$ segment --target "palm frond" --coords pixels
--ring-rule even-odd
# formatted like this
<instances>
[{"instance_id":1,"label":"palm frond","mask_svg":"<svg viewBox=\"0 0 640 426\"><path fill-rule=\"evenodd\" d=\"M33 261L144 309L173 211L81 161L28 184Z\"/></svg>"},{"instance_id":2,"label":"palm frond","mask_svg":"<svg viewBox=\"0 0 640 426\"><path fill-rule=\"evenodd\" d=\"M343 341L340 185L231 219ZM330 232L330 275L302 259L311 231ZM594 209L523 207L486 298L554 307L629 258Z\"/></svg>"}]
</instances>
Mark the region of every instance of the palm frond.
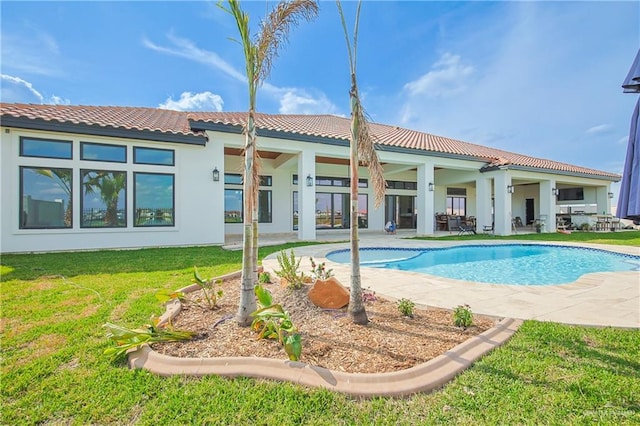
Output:
<instances>
[{"instance_id":1,"label":"palm frond","mask_svg":"<svg viewBox=\"0 0 640 426\"><path fill-rule=\"evenodd\" d=\"M278 52L281 46L286 43L290 30L298 24L301 19L310 21L317 16L319 8L316 0L295 0L290 2L284 1L280 2L260 25L260 30L255 43L256 49L257 64L256 75L260 83L266 79L270 73L274 59L278 57Z\"/></svg>"}]
</instances>

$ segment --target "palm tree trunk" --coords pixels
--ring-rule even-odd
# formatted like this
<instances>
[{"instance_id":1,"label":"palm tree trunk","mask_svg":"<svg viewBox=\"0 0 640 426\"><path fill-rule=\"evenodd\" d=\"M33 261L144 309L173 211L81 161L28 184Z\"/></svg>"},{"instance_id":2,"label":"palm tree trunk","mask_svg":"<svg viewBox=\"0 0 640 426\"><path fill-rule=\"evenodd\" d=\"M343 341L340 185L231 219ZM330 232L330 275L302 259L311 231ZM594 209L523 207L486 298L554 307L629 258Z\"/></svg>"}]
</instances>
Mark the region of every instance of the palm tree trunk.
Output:
<instances>
[{"instance_id":1,"label":"palm tree trunk","mask_svg":"<svg viewBox=\"0 0 640 426\"><path fill-rule=\"evenodd\" d=\"M348 312L355 324L364 325L369 322L364 306L362 298L362 293L360 269L359 252L358 217L358 192L359 174L358 170L359 162L358 153L359 117L358 110L359 106L355 73L351 77L352 83L350 93L350 98L352 115L351 124L350 165L350 202L351 210L350 214L351 220L350 234L351 246L351 274L350 299L348 308Z\"/></svg>"},{"instance_id":2,"label":"palm tree trunk","mask_svg":"<svg viewBox=\"0 0 640 426\"><path fill-rule=\"evenodd\" d=\"M255 187L256 181L254 177L256 169L256 146L255 113L254 109L250 108L248 116L244 151L245 161L244 180L243 184L244 194L243 205L244 209L243 234L243 257L240 302L236 320L240 326L247 326L251 324L250 314L257 308L254 290L257 278L258 223L257 225L256 202L257 187Z\"/></svg>"}]
</instances>

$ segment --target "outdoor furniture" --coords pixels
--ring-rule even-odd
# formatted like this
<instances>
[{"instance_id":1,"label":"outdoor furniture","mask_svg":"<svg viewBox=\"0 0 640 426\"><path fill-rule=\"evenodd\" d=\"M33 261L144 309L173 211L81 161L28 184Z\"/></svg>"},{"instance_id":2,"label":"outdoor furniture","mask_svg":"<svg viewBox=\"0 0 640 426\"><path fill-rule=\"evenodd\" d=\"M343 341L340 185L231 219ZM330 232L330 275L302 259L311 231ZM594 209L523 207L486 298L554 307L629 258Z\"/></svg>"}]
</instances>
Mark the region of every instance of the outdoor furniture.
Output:
<instances>
[{"instance_id":1,"label":"outdoor furniture","mask_svg":"<svg viewBox=\"0 0 640 426\"><path fill-rule=\"evenodd\" d=\"M458 216L457 225L458 231L458 235L464 235L465 233L472 234L476 234L475 227L465 224L462 223L462 219Z\"/></svg>"},{"instance_id":2,"label":"outdoor furniture","mask_svg":"<svg viewBox=\"0 0 640 426\"><path fill-rule=\"evenodd\" d=\"M483 228L483 233L487 234L490 233L494 233L494 223L490 224L492 225L484 225Z\"/></svg>"}]
</instances>

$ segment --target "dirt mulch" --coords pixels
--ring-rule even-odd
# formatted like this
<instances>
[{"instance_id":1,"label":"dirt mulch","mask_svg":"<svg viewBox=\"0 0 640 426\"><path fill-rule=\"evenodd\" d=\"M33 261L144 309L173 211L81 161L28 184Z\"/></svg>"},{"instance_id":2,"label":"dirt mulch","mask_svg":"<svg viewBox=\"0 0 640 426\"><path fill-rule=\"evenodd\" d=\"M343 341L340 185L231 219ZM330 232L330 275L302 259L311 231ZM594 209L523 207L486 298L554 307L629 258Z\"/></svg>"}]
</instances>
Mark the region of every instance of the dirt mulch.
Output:
<instances>
[{"instance_id":1,"label":"dirt mulch","mask_svg":"<svg viewBox=\"0 0 640 426\"><path fill-rule=\"evenodd\" d=\"M365 307L370 322L365 327L353 324L345 308L338 310L324 310L312 304L307 296L310 285L298 290L284 288L276 283L264 285L272 292L274 303L280 303L290 314L302 338L302 349L301 362L343 372L375 373L396 371L409 368L438 356L462 342L492 327L497 320L474 315L474 325L465 330L453 325L452 312L444 309L416 307L413 318L401 316L396 303L364 289ZM160 353L180 357L266 357L286 360L287 356L280 344L274 340L257 340L255 332L249 327L239 327L234 318L238 308L240 281L238 277L217 285L225 292L214 311L208 307L200 291L189 293L181 311L172 323L176 329L194 331L198 336L192 341L154 344L153 349Z\"/></svg>"}]
</instances>

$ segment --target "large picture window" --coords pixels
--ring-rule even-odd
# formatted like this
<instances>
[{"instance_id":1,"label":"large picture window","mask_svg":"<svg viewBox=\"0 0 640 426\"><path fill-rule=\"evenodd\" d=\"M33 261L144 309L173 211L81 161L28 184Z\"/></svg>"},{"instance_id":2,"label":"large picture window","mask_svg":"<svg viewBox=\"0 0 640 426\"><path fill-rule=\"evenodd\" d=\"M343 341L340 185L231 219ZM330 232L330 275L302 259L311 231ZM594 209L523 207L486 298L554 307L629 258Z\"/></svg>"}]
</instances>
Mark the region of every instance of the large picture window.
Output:
<instances>
[{"instance_id":1,"label":"large picture window","mask_svg":"<svg viewBox=\"0 0 640 426\"><path fill-rule=\"evenodd\" d=\"M89 228L110 227L126 227L126 187L127 183L126 172L120 171L81 170L81 182L83 195L81 199L81 227Z\"/></svg>"},{"instance_id":2,"label":"large picture window","mask_svg":"<svg viewBox=\"0 0 640 426\"><path fill-rule=\"evenodd\" d=\"M72 228L72 170L64 168L46 168L20 167L20 229L65 228Z\"/></svg>"},{"instance_id":3,"label":"large picture window","mask_svg":"<svg viewBox=\"0 0 640 426\"><path fill-rule=\"evenodd\" d=\"M316 193L315 218L316 216L316 229L346 229L350 228L350 194L342 193ZM368 228L368 196L365 194L358 194L358 224L359 228ZM293 229L297 231L299 221L298 198L298 191L293 191Z\"/></svg>"},{"instance_id":4,"label":"large picture window","mask_svg":"<svg viewBox=\"0 0 640 426\"><path fill-rule=\"evenodd\" d=\"M175 178L173 174L141 173L134 173L134 209L135 215L134 226L141 227L175 226L175 193L174 182Z\"/></svg>"}]
</instances>

